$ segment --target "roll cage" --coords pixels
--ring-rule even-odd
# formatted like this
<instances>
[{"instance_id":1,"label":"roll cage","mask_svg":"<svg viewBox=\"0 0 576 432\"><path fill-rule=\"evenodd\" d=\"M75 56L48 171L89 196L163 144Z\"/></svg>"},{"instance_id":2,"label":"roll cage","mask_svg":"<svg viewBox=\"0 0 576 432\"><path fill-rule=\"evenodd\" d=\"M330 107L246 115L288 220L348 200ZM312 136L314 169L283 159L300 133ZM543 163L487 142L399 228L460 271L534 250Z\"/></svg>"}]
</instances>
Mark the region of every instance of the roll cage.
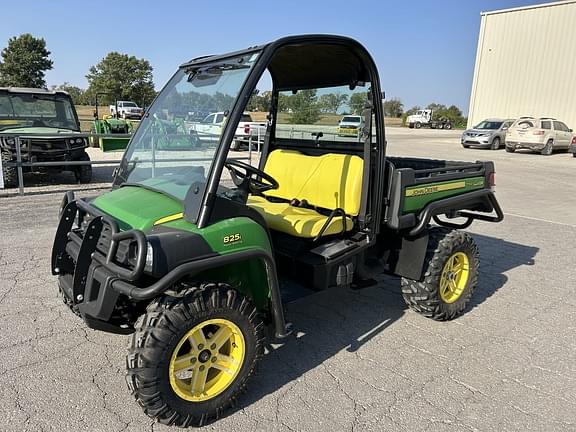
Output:
<instances>
[{"instance_id":1,"label":"roll cage","mask_svg":"<svg viewBox=\"0 0 576 432\"><path fill-rule=\"evenodd\" d=\"M194 68L226 62L229 58L259 52L258 58L242 87L229 113L214 160L207 178L207 186L200 205L188 205L185 200L184 218L202 228L210 224L219 183L230 146L234 138L235 129L256 86L266 70L270 73L273 85L269 127L264 142L260 164L261 169L273 144L277 116L278 92L285 91L348 85L352 88L360 83L369 82L371 86L367 102L369 108L365 111L366 131L362 151L364 162L364 178L362 188L362 207L358 218L361 227L374 235L378 233L383 209L384 184L385 140L380 84L378 73L375 63L366 49L353 39L341 36L319 35L306 35L282 38L271 43L221 55L198 58L182 64L180 68ZM373 143L371 135L372 117L375 121L376 137Z\"/></svg>"}]
</instances>

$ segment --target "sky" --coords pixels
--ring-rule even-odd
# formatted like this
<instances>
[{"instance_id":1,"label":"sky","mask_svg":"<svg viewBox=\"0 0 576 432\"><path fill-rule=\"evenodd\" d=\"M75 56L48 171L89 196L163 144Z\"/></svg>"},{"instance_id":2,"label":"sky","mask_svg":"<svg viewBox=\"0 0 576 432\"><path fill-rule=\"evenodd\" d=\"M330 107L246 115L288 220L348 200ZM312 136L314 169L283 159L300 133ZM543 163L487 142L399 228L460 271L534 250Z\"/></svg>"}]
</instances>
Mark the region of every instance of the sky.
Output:
<instances>
[{"instance_id":1,"label":"sky","mask_svg":"<svg viewBox=\"0 0 576 432\"><path fill-rule=\"evenodd\" d=\"M96 64L112 50L149 60L154 69L154 81L157 89L161 88L180 64L189 59L204 55L224 53L267 42L283 36L306 33L325 33L345 35L357 39L370 51L378 66L382 87L388 99L398 97L407 109L416 105L425 106L432 102L458 106L467 114L480 24L480 12L543 3L535 0L417 0L405 1L367 0L363 2L350 0L316 1L291 0L283 2L253 0L244 2L222 0L218 2L125 0L111 3L97 2L27 0L18 2L11 1L2 7L2 24L0 28L0 48L4 48L9 38L27 32L46 40L55 67L45 75L48 86L69 83L85 89L88 85L85 76L91 66Z\"/></svg>"}]
</instances>

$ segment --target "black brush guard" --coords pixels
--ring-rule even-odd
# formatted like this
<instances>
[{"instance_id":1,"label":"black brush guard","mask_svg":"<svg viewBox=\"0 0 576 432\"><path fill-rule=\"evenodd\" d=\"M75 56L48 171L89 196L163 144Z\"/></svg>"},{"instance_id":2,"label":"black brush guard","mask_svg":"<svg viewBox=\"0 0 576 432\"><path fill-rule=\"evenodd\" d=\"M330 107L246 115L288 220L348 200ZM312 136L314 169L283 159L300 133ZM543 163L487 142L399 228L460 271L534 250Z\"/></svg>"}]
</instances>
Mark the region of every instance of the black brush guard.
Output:
<instances>
[{"instance_id":1,"label":"black brush guard","mask_svg":"<svg viewBox=\"0 0 576 432\"><path fill-rule=\"evenodd\" d=\"M291 334L291 325L285 321L275 264L272 256L264 250L251 250L184 263L173 269L152 285L145 287L138 286L133 283L143 275L146 262L147 244L144 233L139 230L120 231L117 222L83 200L75 200L72 193L68 192L63 199L60 220L56 233L51 259L52 275L58 275L61 289L80 313L90 327L114 333L129 333L133 331L131 324L109 322L120 294L136 301L146 301L154 298L163 293L184 276L197 274L205 270L253 258L262 259L265 263L271 295L270 305L277 338L284 338ZM120 243L124 241L131 241L136 245L134 263L130 269L117 264L116 257ZM106 254L101 253L97 247L105 224L111 231L110 245ZM86 214L92 216L83 233L73 227L76 221L80 227Z\"/></svg>"}]
</instances>

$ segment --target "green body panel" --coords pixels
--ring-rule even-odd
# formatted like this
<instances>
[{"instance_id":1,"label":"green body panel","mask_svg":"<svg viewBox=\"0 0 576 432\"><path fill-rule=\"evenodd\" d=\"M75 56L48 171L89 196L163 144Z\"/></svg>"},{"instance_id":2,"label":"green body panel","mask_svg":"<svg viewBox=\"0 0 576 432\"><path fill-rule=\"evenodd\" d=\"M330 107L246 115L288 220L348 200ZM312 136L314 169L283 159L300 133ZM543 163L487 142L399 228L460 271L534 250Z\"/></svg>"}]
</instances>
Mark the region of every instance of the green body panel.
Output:
<instances>
[{"instance_id":1,"label":"green body panel","mask_svg":"<svg viewBox=\"0 0 576 432\"><path fill-rule=\"evenodd\" d=\"M133 126L131 122L127 120L110 118L112 119L94 120L93 129L98 134L132 134L133 130ZM99 146L103 152L118 151L124 151L130 141L130 137L99 137L98 142Z\"/></svg>"},{"instance_id":2,"label":"green body panel","mask_svg":"<svg viewBox=\"0 0 576 432\"><path fill-rule=\"evenodd\" d=\"M6 134L27 135L40 135L44 134L48 135L61 133L64 134L73 134L80 133L76 130L66 129L61 128L39 127L28 127L24 128L20 127L14 127L16 128L3 129L0 133Z\"/></svg>"},{"instance_id":3,"label":"green body panel","mask_svg":"<svg viewBox=\"0 0 576 432\"><path fill-rule=\"evenodd\" d=\"M180 201L163 194L140 187L124 186L96 198L91 204L117 220L122 230L137 229L147 232L151 230L155 223L165 217L183 213L183 207ZM267 233L264 228L248 217L229 218L218 222L201 229L181 217L175 220L163 223L163 226L200 235L209 245L213 251L222 255L256 249L263 250L271 254L272 250ZM270 294L266 270L263 262L257 259L251 260L204 272L196 276L196 280L226 282L251 298L258 309L263 310L267 308ZM164 180L150 179L149 182Z\"/></svg>"},{"instance_id":4,"label":"green body panel","mask_svg":"<svg viewBox=\"0 0 576 432\"><path fill-rule=\"evenodd\" d=\"M179 201L161 193L152 191L141 187L127 186L122 187L97 197L92 203L95 207L108 214L118 221L121 229L138 229L145 232L149 231L157 220L183 211L183 206Z\"/></svg>"},{"instance_id":5,"label":"green body panel","mask_svg":"<svg viewBox=\"0 0 576 432\"><path fill-rule=\"evenodd\" d=\"M201 229L183 219L177 220L163 224L165 226L198 234L204 238L215 252L224 255L248 250L259 249L272 254L271 247L268 236L264 228L248 217L238 217L221 221ZM259 310L266 310L269 304L270 290L265 265L261 260L257 259L248 260L204 272L194 277L200 281L213 281L224 282L237 289L252 300ZM237 238L237 234L240 240L225 243L225 237Z\"/></svg>"},{"instance_id":6,"label":"green body panel","mask_svg":"<svg viewBox=\"0 0 576 432\"><path fill-rule=\"evenodd\" d=\"M423 184L416 186L407 187L405 191L403 212L410 213L416 212L424 208L429 203L445 198L454 196L485 188L485 177L474 177L449 181Z\"/></svg>"}]
</instances>

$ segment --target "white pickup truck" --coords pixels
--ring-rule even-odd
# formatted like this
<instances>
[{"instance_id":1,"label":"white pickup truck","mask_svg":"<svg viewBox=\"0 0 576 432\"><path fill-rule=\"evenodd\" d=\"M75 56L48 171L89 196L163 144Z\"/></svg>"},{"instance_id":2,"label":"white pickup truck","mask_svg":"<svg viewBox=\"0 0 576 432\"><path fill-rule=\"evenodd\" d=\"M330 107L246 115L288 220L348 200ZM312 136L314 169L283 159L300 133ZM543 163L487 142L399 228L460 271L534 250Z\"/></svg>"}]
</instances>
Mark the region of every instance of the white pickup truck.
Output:
<instances>
[{"instance_id":1,"label":"white pickup truck","mask_svg":"<svg viewBox=\"0 0 576 432\"><path fill-rule=\"evenodd\" d=\"M234 141L231 146L231 150L240 150L247 147L251 141L253 146L258 145L258 141L262 142L264 138L266 130L266 123L254 122L249 113L243 113L236 130ZM192 123L190 126L190 131L194 131L198 134L200 139L217 141L219 139L226 117L224 112L216 112L208 115L200 123Z\"/></svg>"},{"instance_id":2,"label":"white pickup truck","mask_svg":"<svg viewBox=\"0 0 576 432\"><path fill-rule=\"evenodd\" d=\"M145 111L135 103L131 101L117 101L117 103L109 106L110 114L115 117L121 117L125 119L132 118L137 119L141 119ZM116 109L118 110L118 114L116 116Z\"/></svg>"}]
</instances>

